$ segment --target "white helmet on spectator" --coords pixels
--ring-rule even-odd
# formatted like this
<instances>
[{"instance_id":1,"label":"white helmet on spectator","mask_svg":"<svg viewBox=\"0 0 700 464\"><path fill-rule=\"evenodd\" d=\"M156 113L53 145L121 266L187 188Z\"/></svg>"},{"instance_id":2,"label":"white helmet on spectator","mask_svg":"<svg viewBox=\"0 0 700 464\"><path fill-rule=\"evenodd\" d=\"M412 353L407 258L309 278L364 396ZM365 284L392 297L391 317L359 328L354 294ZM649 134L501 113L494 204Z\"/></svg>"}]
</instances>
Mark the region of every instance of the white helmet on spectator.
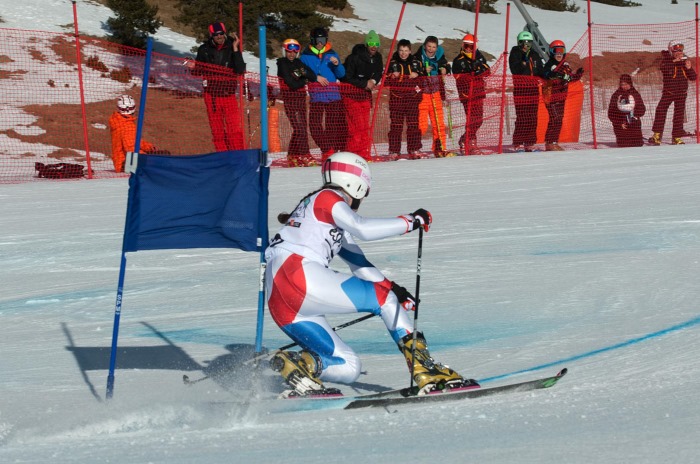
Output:
<instances>
[{"instance_id":1,"label":"white helmet on spectator","mask_svg":"<svg viewBox=\"0 0 700 464\"><path fill-rule=\"evenodd\" d=\"M371 175L368 163L366 160L356 154L349 152L337 152L327 158L322 167L322 173L324 186L332 186L339 187L355 200L361 200L369 195L371 184ZM355 203L359 206L359 201L353 202L353 209L355 209Z\"/></svg>"},{"instance_id":2,"label":"white helmet on spectator","mask_svg":"<svg viewBox=\"0 0 700 464\"><path fill-rule=\"evenodd\" d=\"M119 112L124 115L132 115L135 111L136 105L134 100L131 96L127 95L123 95L118 98L117 103L117 107Z\"/></svg>"},{"instance_id":3,"label":"white helmet on spectator","mask_svg":"<svg viewBox=\"0 0 700 464\"><path fill-rule=\"evenodd\" d=\"M683 52L684 48L684 44L681 41L677 40L671 40L668 45L668 51L671 53L678 51Z\"/></svg>"}]
</instances>

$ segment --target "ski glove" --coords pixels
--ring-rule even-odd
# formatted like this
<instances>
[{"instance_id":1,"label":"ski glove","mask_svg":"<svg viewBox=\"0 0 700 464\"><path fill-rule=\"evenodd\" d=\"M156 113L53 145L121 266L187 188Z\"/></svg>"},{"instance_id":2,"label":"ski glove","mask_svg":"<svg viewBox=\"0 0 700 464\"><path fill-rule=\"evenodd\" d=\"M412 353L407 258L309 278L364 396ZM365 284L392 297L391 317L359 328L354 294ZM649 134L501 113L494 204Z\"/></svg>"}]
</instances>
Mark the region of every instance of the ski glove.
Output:
<instances>
[{"instance_id":1,"label":"ski glove","mask_svg":"<svg viewBox=\"0 0 700 464\"><path fill-rule=\"evenodd\" d=\"M414 310L416 305L419 301L405 288L392 281L391 284L391 288L392 292L396 295L399 302L402 307L407 311Z\"/></svg>"},{"instance_id":2,"label":"ski glove","mask_svg":"<svg viewBox=\"0 0 700 464\"><path fill-rule=\"evenodd\" d=\"M413 213L411 215L413 218L412 224L413 226L412 230L416 230L423 226L424 231L428 233L432 220L432 215L426 210L421 208L417 210Z\"/></svg>"}]
</instances>

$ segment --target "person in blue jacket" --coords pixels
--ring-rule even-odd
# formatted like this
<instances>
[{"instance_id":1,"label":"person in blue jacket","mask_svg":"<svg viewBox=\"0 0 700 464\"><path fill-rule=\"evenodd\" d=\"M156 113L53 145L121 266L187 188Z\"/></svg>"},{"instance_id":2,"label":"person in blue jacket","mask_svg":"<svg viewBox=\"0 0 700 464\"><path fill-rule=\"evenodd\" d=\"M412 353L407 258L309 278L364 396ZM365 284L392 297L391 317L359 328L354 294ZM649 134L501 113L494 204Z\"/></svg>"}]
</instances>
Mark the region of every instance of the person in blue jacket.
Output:
<instances>
[{"instance_id":1,"label":"person in blue jacket","mask_svg":"<svg viewBox=\"0 0 700 464\"><path fill-rule=\"evenodd\" d=\"M322 152L322 162L335 152L345 151L348 137L345 110L341 97L339 80L345 76L345 69L338 54L333 50L328 38L328 31L323 28L316 28L311 31L309 45L305 48L300 57L301 61L317 75L317 82L309 85L310 105L309 124L311 136Z\"/></svg>"}]
</instances>

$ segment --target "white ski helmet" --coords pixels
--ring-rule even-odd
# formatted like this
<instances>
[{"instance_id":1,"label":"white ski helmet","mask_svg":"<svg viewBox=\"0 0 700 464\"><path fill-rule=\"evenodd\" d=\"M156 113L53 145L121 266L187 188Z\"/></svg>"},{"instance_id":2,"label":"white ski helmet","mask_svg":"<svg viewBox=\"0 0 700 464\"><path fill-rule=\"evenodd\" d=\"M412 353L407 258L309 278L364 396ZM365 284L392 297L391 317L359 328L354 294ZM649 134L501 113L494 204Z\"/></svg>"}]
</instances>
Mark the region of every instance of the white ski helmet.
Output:
<instances>
[{"instance_id":1,"label":"white ski helmet","mask_svg":"<svg viewBox=\"0 0 700 464\"><path fill-rule=\"evenodd\" d=\"M668 51L671 53L678 51L682 52L684 49L684 44L679 40L671 40L668 45Z\"/></svg>"},{"instance_id":2,"label":"white ski helmet","mask_svg":"<svg viewBox=\"0 0 700 464\"><path fill-rule=\"evenodd\" d=\"M118 98L117 102L117 106L118 110L121 114L128 115L132 115L135 111L136 105L134 100L131 96L127 95L123 95Z\"/></svg>"},{"instance_id":3,"label":"white ski helmet","mask_svg":"<svg viewBox=\"0 0 700 464\"><path fill-rule=\"evenodd\" d=\"M322 167L322 174L324 186L330 185L338 187L344 190L348 195L357 200L361 200L369 195L371 184L371 175L368 163L366 160L356 154L349 152L337 152L327 158Z\"/></svg>"}]
</instances>

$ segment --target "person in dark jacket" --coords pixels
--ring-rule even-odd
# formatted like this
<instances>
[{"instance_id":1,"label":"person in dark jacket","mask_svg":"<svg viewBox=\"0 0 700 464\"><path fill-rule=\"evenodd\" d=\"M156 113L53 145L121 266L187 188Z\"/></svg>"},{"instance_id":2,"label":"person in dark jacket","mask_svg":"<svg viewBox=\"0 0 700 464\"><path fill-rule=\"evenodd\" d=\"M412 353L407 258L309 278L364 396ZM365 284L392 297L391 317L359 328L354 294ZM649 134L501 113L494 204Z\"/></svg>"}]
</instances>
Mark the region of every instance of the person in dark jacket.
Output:
<instances>
[{"instance_id":1,"label":"person in dark jacket","mask_svg":"<svg viewBox=\"0 0 700 464\"><path fill-rule=\"evenodd\" d=\"M611 97L608 108L608 117L612 124L618 147L639 147L644 145L644 139L642 133L641 117L645 114L646 108L641 96L633 84L632 77L628 74L621 74L619 81L619 87Z\"/></svg>"},{"instance_id":2,"label":"person in dark jacket","mask_svg":"<svg viewBox=\"0 0 700 464\"><path fill-rule=\"evenodd\" d=\"M284 102L284 109L292 127L292 133L287 156L289 166L313 166L317 163L310 154L307 132L307 115L306 88L307 82L316 82L316 74L298 58L301 48L300 43L294 39L288 39L283 42L283 52L285 56L277 60L278 76L280 80L281 98Z\"/></svg>"},{"instance_id":3,"label":"person in dark jacket","mask_svg":"<svg viewBox=\"0 0 700 464\"><path fill-rule=\"evenodd\" d=\"M564 42L560 40L554 40L550 45L549 53L550 59L545 65L543 97L549 115L549 119L545 136L545 151L561 151L565 150L559 145L559 138L563 122L564 112L569 83L580 80L583 74L583 68L579 68L575 73L565 60L566 54L566 48Z\"/></svg>"},{"instance_id":4,"label":"person in dark jacket","mask_svg":"<svg viewBox=\"0 0 700 464\"><path fill-rule=\"evenodd\" d=\"M372 102L372 91L379 86L384 69L382 56L379 51L380 39L376 31L372 30L367 35L364 43L355 45L344 63L345 69L345 76L343 80L348 85L343 87L343 100L346 110L349 136L347 150L357 154L366 160L370 160L372 138L370 132L370 117Z\"/></svg>"},{"instance_id":5,"label":"person in dark jacket","mask_svg":"<svg viewBox=\"0 0 700 464\"><path fill-rule=\"evenodd\" d=\"M407 153L411 156L418 156L422 146L420 130L418 124L418 106L421 100L421 90L419 85L422 66L420 59L411 54L411 44L409 40L403 39L397 43L397 50L393 55L390 61L386 81L390 95L389 100L390 130L388 135L389 143L389 155L396 157L401 153L401 145L404 121L406 128Z\"/></svg>"},{"instance_id":6,"label":"person in dark jacket","mask_svg":"<svg viewBox=\"0 0 700 464\"><path fill-rule=\"evenodd\" d=\"M515 152L536 151L535 145L537 140L537 128L539 101L539 89L544 72L544 60L536 50L532 49L533 35L528 31L521 31L517 37L517 45L510 50L509 59L509 66L513 81L513 97L516 115L515 125L512 139Z\"/></svg>"},{"instance_id":7,"label":"person in dark jacket","mask_svg":"<svg viewBox=\"0 0 700 464\"><path fill-rule=\"evenodd\" d=\"M345 111L341 96L339 80L345 76L345 68L338 54L333 50L328 38L328 30L319 27L312 30L310 34L310 43L302 52L300 58L317 76L317 81L309 86L309 125L311 136L322 152L322 162L332 154L346 149L348 135Z\"/></svg>"},{"instance_id":8,"label":"person in dark jacket","mask_svg":"<svg viewBox=\"0 0 700 464\"><path fill-rule=\"evenodd\" d=\"M695 81L697 77L696 71L692 67L691 61L684 53L684 46L680 41L672 40L668 46L668 50L661 51L662 57L659 69L662 73L663 85L661 99L656 108L654 120L652 128L653 134L648 143L655 145L660 145L664 128L667 113L670 105L674 105L672 134L672 144L684 144L682 138L686 133L683 126L688 88L688 81Z\"/></svg>"},{"instance_id":9,"label":"person in dark jacket","mask_svg":"<svg viewBox=\"0 0 700 464\"><path fill-rule=\"evenodd\" d=\"M244 149L244 139L242 121L236 96L237 82L238 75L245 74L246 68L239 45L240 41L234 32L227 36L225 25L221 22L216 22L209 25L210 39L200 46L198 50L195 63L189 62L188 67L192 70L192 74L203 77L204 97L214 144L216 151L239 150Z\"/></svg>"},{"instance_id":10,"label":"person in dark jacket","mask_svg":"<svg viewBox=\"0 0 700 464\"><path fill-rule=\"evenodd\" d=\"M452 71L455 78L460 101L463 106L465 114L465 133L460 137L459 142L460 151L469 155L479 155L484 153L477 147L476 134L483 122L483 108L485 97L484 79L490 72L490 68L481 52L476 47L475 37L471 34L466 34L463 38L462 49L452 63Z\"/></svg>"}]
</instances>

